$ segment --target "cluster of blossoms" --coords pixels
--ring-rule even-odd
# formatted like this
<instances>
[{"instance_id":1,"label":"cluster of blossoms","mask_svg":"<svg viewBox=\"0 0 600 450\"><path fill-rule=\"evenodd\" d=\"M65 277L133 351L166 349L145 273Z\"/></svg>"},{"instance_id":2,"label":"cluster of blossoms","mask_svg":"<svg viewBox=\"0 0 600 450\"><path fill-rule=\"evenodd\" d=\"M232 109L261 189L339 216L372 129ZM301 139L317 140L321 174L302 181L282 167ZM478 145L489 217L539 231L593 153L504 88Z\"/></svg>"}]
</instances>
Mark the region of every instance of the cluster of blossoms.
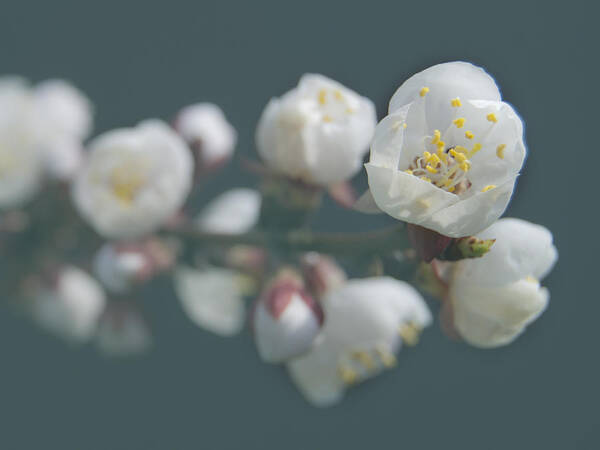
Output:
<instances>
[{"instance_id":1,"label":"cluster of blossoms","mask_svg":"<svg viewBox=\"0 0 600 450\"><path fill-rule=\"evenodd\" d=\"M494 79L482 69L461 61L432 66L404 81L390 100L388 114L378 123L373 102L323 75L304 75L295 88L268 103L257 124L256 147L262 163L248 164L261 178L260 189L238 188L226 191L195 212L188 199L232 157L238 135L219 107L207 102L186 106L168 123L158 119L145 120L133 127L108 131L86 142L92 125L91 103L76 89L64 81L48 81L32 87L18 78L0 78L0 256L11 269L0 275L0 287L43 328L72 342L94 342L102 353L118 356L141 354L151 348L153 337L143 311L145 288L152 283L170 278L183 311L196 326L221 336L235 336L248 324L260 358L267 363L285 365L291 378L308 401L319 407L339 403L347 388L394 366L402 346L414 346L433 318L421 291L439 299L440 325L450 337L480 348L498 347L514 341L546 308L550 294L540 283L558 259L549 230L519 219L500 218L509 203L526 156L522 120L512 107L503 101ZM363 213L385 213L400 222L388 229L357 233L325 233L310 230L309 221L326 191L341 205ZM365 165L370 189L358 199L349 182L359 172L370 148L370 159ZM23 263L7 264L18 254ZM405 279L418 281L414 288Z\"/></svg>"}]
</instances>

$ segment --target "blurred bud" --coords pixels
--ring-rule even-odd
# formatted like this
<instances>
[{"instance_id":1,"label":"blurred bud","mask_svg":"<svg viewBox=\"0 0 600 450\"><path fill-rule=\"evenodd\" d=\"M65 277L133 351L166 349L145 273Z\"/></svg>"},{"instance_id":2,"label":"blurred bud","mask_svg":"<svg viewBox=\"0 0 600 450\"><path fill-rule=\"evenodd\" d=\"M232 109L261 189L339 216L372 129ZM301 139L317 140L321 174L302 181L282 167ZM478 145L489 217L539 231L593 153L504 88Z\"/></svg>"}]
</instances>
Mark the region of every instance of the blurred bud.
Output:
<instances>
[{"instance_id":1,"label":"blurred bud","mask_svg":"<svg viewBox=\"0 0 600 450\"><path fill-rule=\"evenodd\" d=\"M152 339L149 327L139 311L133 305L125 303L116 302L109 305L100 320L96 336L96 343L99 350L107 356L121 357L134 356L145 352L149 350L152 344Z\"/></svg>"},{"instance_id":2,"label":"blurred bud","mask_svg":"<svg viewBox=\"0 0 600 450\"><path fill-rule=\"evenodd\" d=\"M123 293L128 291L136 285L144 282L170 267L174 260L174 252L159 239L148 239L148 240L136 243L107 243L98 251L94 260L94 271L99 280L111 291L115 293Z\"/></svg>"},{"instance_id":3,"label":"blurred bud","mask_svg":"<svg viewBox=\"0 0 600 450\"><path fill-rule=\"evenodd\" d=\"M323 313L320 307L315 301L305 290L303 281L298 274L289 269L282 269L266 288L256 303L252 318L256 344L260 358L266 362L278 363L299 355L308 350L312 345L323 323Z\"/></svg>"},{"instance_id":4,"label":"blurred bud","mask_svg":"<svg viewBox=\"0 0 600 450\"><path fill-rule=\"evenodd\" d=\"M227 120L223 112L217 105L209 103L200 103L184 107L177 115L174 126L177 131L194 150L199 169L208 170L216 169L229 160L233 154L237 140L237 132Z\"/></svg>"},{"instance_id":5,"label":"blurred bud","mask_svg":"<svg viewBox=\"0 0 600 450\"><path fill-rule=\"evenodd\" d=\"M348 280L344 271L331 257L314 252L311 252L304 255L302 259L302 266L304 277L311 291L319 298L323 297L330 290L335 289L343 285Z\"/></svg>"},{"instance_id":6,"label":"blurred bud","mask_svg":"<svg viewBox=\"0 0 600 450\"><path fill-rule=\"evenodd\" d=\"M51 281L43 281L32 288L31 293L30 311L33 318L38 324L49 331L66 339L76 342L83 342L90 338L96 329L97 322L105 307L106 300L104 292L98 282L82 270L72 266L65 266L55 273Z\"/></svg>"}]
</instances>

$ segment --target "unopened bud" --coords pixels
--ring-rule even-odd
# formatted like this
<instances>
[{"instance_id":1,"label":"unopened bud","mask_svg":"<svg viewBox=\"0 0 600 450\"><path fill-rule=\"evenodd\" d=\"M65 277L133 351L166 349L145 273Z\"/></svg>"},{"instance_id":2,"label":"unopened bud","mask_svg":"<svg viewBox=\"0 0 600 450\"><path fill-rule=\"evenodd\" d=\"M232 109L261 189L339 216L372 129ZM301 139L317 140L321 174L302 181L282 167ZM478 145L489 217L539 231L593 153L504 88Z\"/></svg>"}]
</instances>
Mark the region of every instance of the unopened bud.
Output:
<instances>
[{"instance_id":1,"label":"unopened bud","mask_svg":"<svg viewBox=\"0 0 600 450\"><path fill-rule=\"evenodd\" d=\"M311 290L318 298L322 298L327 292L343 285L348 280L344 271L331 257L314 252L305 254L302 260L302 265L304 276L308 285Z\"/></svg>"},{"instance_id":2,"label":"unopened bud","mask_svg":"<svg viewBox=\"0 0 600 450\"><path fill-rule=\"evenodd\" d=\"M99 322L96 338L96 343L99 350L107 356L125 357L143 353L147 351L151 347L152 341L151 334L147 324L141 314L134 306L127 303L115 302L109 306Z\"/></svg>"},{"instance_id":3,"label":"unopened bud","mask_svg":"<svg viewBox=\"0 0 600 450\"><path fill-rule=\"evenodd\" d=\"M259 355L264 361L273 363L282 362L305 352L311 347L323 323L323 313L321 308L311 296L306 292L303 281L298 274L288 269L283 269L267 287L256 303L252 319L256 343Z\"/></svg>"}]
</instances>

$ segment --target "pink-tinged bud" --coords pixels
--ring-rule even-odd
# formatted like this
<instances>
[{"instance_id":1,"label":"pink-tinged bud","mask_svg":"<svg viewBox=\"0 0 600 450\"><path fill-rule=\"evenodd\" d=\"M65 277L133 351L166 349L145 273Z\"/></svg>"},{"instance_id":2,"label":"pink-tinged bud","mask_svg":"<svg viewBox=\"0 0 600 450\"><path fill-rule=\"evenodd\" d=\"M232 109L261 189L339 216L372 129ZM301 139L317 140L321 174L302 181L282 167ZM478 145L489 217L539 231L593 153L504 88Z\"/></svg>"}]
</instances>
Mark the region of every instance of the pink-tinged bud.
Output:
<instances>
[{"instance_id":1,"label":"pink-tinged bud","mask_svg":"<svg viewBox=\"0 0 600 450\"><path fill-rule=\"evenodd\" d=\"M321 298L330 290L340 287L348 280L345 271L331 257L314 252L309 252L302 259L302 266L304 277L310 289L318 298Z\"/></svg>"},{"instance_id":2,"label":"pink-tinged bud","mask_svg":"<svg viewBox=\"0 0 600 450\"><path fill-rule=\"evenodd\" d=\"M222 110L216 105L209 103L198 103L183 108L178 114L174 122L174 127L193 150L196 161L196 167L199 172L211 171L219 169L232 157L237 140L237 132L227 120Z\"/></svg>"},{"instance_id":3,"label":"pink-tinged bud","mask_svg":"<svg viewBox=\"0 0 600 450\"><path fill-rule=\"evenodd\" d=\"M266 362L275 363L282 362L299 355L310 349L323 323L323 314L322 310L315 300L306 292L303 281L296 273L284 268L267 287L256 303L252 318L256 345L261 359Z\"/></svg>"},{"instance_id":4,"label":"pink-tinged bud","mask_svg":"<svg viewBox=\"0 0 600 450\"><path fill-rule=\"evenodd\" d=\"M145 282L173 265L173 251L157 239L149 239L143 242L127 243L113 243L105 244L98 252L94 261L95 274L108 290L114 293L122 293L126 292L138 284Z\"/></svg>"},{"instance_id":5,"label":"pink-tinged bud","mask_svg":"<svg viewBox=\"0 0 600 450\"><path fill-rule=\"evenodd\" d=\"M419 258L428 263L432 261L435 258L439 257L450 244L453 239L449 237L440 234L435 231L413 224L407 224L407 231L408 237Z\"/></svg>"}]
</instances>

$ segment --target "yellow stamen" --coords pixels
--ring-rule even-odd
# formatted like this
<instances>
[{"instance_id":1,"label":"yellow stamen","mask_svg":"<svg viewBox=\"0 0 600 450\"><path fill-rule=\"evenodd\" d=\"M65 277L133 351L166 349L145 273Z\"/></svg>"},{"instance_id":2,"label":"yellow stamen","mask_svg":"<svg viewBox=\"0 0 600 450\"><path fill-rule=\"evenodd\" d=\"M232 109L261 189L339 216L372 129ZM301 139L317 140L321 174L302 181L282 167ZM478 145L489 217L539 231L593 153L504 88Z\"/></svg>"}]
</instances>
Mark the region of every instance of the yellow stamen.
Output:
<instances>
[{"instance_id":1,"label":"yellow stamen","mask_svg":"<svg viewBox=\"0 0 600 450\"><path fill-rule=\"evenodd\" d=\"M398 332L402 339L403 343L409 346L413 346L417 344L421 330L421 328L416 323L411 322L400 325Z\"/></svg>"},{"instance_id":2,"label":"yellow stamen","mask_svg":"<svg viewBox=\"0 0 600 450\"><path fill-rule=\"evenodd\" d=\"M464 126L465 122L465 118L461 118L463 117L459 118L458 118L453 121L454 125L458 128L462 128Z\"/></svg>"},{"instance_id":3,"label":"yellow stamen","mask_svg":"<svg viewBox=\"0 0 600 450\"><path fill-rule=\"evenodd\" d=\"M487 120L491 122L496 123L498 120L495 114L493 113L489 113L486 117Z\"/></svg>"},{"instance_id":4,"label":"yellow stamen","mask_svg":"<svg viewBox=\"0 0 600 450\"><path fill-rule=\"evenodd\" d=\"M441 134L439 130L434 130L434 135L431 141L431 144L437 144L439 141L441 137Z\"/></svg>"},{"instance_id":5,"label":"yellow stamen","mask_svg":"<svg viewBox=\"0 0 600 450\"><path fill-rule=\"evenodd\" d=\"M423 176L420 177L420 179L427 182L431 182L431 179L423 175Z\"/></svg>"},{"instance_id":6,"label":"yellow stamen","mask_svg":"<svg viewBox=\"0 0 600 450\"><path fill-rule=\"evenodd\" d=\"M482 144L480 143L476 143L468 154L469 157L471 157L482 149Z\"/></svg>"},{"instance_id":7,"label":"yellow stamen","mask_svg":"<svg viewBox=\"0 0 600 450\"><path fill-rule=\"evenodd\" d=\"M423 154L424 158L428 160L430 159L432 155L431 154L430 152L426 151L424 151Z\"/></svg>"},{"instance_id":8,"label":"yellow stamen","mask_svg":"<svg viewBox=\"0 0 600 450\"><path fill-rule=\"evenodd\" d=\"M454 107L460 107L462 104L459 98L458 97L456 98L451 100L451 106Z\"/></svg>"},{"instance_id":9,"label":"yellow stamen","mask_svg":"<svg viewBox=\"0 0 600 450\"><path fill-rule=\"evenodd\" d=\"M405 170L404 172L410 175L414 174L413 173L413 171L409 169Z\"/></svg>"},{"instance_id":10,"label":"yellow stamen","mask_svg":"<svg viewBox=\"0 0 600 450\"><path fill-rule=\"evenodd\" d=\"M144 177L134 171L131 171L131 167L127 165L114 168L111 174L111 184L113 193L124 205L131 205L133 202L136 194L145 182Z\"/></svg>"},{"instance_id":11,"label":"yellow stamen","mask_svg":"<svg viewBox=\"0 0 600 450\"><path fill-rule=\"evenodd\" d=\"M475 136L474 135L472 132L468 131L465 132L465 136L467 139L471 139Z\"/></svg>"},{"instance_id":12,"label":"yellow stamen","mask_svg":"<svg viewBox=\"0 0 600 450\"><path fill-rule=\"evenodd\" d=\"M429 88L428 87L424 87L420 90L419 94L422 98L423 97L429 92Z\"/></svg>"},{"instance_id":13,"label":"yellow stamen","mask_svg":"<svg viewBox=\"0 0 600 450\"><path fill-rule=\"evenodd\" d=\"M355 110L349 107L345 109L345 112L349 114L353 114L355 111ZM405 124L404 125L405 127Z\"/></svg>"},{"instance_id":14,"label":"yellow stamen","mask_svg":"<svg viewBox=\"0 0 600 450\"><path fill-rule=\"evenodd\" d=\"M407 124L405 123L403 123L403 128L407 129L405 128L407 128Z\"/></svg>"},{"instance_id":15,"label":"yellow stamen","mask_svg":"<svg viewBox=\"0 0 600 450\"><path fill-rule=\"evenodd\" d=\"M345 384L350 385L356 383L358 380L358 376L357 372L352 369L348 367L343 366L339 366L341 367L338 367L338 374L340 378L344 383Z\"/></svg>"},{"instance_id":16,"label":"yellow stamen","mask_svg":"<svg viewBox=\"0 0 600 450\"><path fill-rule=\"evenodd\" d=\"M334 96L336 100L341 101L343 101L344 98L343 95L340 90L335 90L334 92Z\"/></svg>"},{"instance_id":17,"label":"yellow stamen","mask_svg":"<svg viewBox=\"0 0 600 450\"><path fill-rule=\"evenodd\" d=\"M459 165L460 169L466 172L469 170L470 170L471 164L468 160L466 160Z\"/></svg>"},{"instance_id":18,"label":"yellow stamen","mask_svg":"<svg viewBox=\"0 0 600 450\"><path fill-rule=\"evenodd\" d=\"M506 144L501 144L497 146L496 153L497 157L501 159L504 159L504 151L506 147Z\"/></svg>"},{"instance_id":19,"label":"yellow stamen","mask_svg":"<svg viewBox=\"0 0 600 450\"><path fill-rule=\"evenodd\" d=\"M318 94L318 100L321 105L325 105L326 103L326 98L327 92L325 89L321 89Z\"/></svg>"},{"instance_id":20,"label":"yellow stamen","mask_svg":"<svg viewBox=\"0 0 600 450\"><path fill-rule=\"evenodd\" d=\"M388 368L393 366L397 364L397 360L394 354L390 352L387 349L379 348L376 351L384 366Z\"/></svg>"},{"instance_id":21,"label":"yellow stamen","mask_svg":"<svg viewBox=\"0 0 600 450\"><path fill-rule=\"evenodd\" d=\"M437 174L438 172L439 171L430 165L427 165L426 168L427 171L433 174Z\"/></svg>"},{"instance_id":22,"label":"yellow stamen","mask_svg":"<svg viewBox=\"0 0 600 450\"><path fill-rule=\"evenodd\" d=\"M357 351L352 353L352 358L357 361L368 370L374 370L376 367L375 363L371 355L365 351Z\"/></svg>"},{"instance_id":23,"label":"yellow stamen","mask_svg":"<svg viewBox=\"0 0 600 450\"><path fill-rule=\"evenodd\" d=\"M481 191L482 192L486 192L492 189L496 188L496 185L495 185L491 184L493 185L488 185L484 187Z\"/></svg>"}]
</instances>

